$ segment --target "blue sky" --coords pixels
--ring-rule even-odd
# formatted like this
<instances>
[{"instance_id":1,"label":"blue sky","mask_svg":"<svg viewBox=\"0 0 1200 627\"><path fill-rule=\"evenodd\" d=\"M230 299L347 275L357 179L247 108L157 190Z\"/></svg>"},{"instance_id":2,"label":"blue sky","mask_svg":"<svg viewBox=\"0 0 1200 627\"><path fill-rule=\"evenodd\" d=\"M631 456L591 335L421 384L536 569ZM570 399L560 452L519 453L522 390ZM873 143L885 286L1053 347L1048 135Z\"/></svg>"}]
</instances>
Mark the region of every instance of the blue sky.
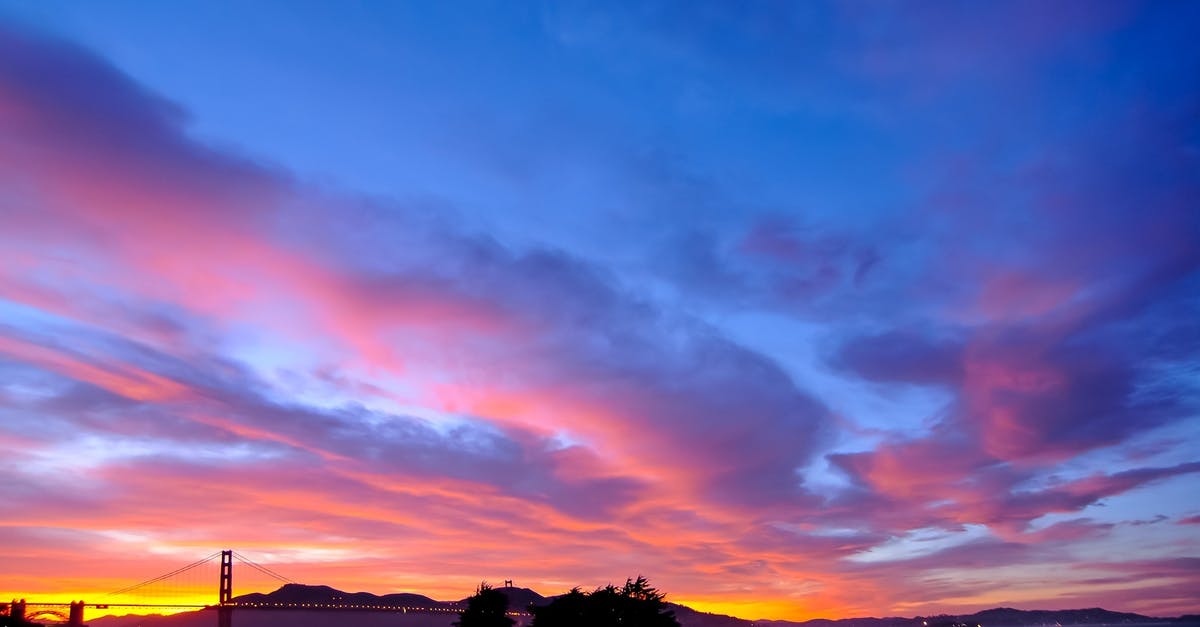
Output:
<instances>
[{"instance_id":1,"label":"blue sky","mask_svg":"<svg viewBox=\"0 0 1200 627\"><path fill-rule=\"evenodd\" d=\"M62 437L100 455L85 463L110 490L87 520L36 509L0 512L10 540L37 552L48 530L66 530L88 547L119 532L181 550L179 537L120 515L121 495L143 494L165 521L183 506L160 494L213 477L255 475L251 494L311 493L310 512L256 512L287 531L281 538L199 522L190 541L349 555L339 571L350 583L431 591L472 587L480 563L547 585L605 583L639 569L683 601L752 618L946 611L1001 604L1046 607L1108 606L1153 614L1193 611L1200 511L1185 497L1197 488L1200 221L1197 143L1198 8L1186 3L664 3L0 2L0 130L4 130L0 291L0 416L12 491L73 497ZM375 582L357 552L394 557L405 576ZM1155 573L1155 578L1114 587L1110 573ZM506 534L506 550L472 539L479 530ZM163 480L136 486L123 473L139 467ZM32 422L54 424L54 443L29 434ZM391 539L401 532L422 550L412 557ZM304 533L304 516L320 518L322 533ZM896 587L893 568L920 575Z\"/></svg>"}]
</instances>

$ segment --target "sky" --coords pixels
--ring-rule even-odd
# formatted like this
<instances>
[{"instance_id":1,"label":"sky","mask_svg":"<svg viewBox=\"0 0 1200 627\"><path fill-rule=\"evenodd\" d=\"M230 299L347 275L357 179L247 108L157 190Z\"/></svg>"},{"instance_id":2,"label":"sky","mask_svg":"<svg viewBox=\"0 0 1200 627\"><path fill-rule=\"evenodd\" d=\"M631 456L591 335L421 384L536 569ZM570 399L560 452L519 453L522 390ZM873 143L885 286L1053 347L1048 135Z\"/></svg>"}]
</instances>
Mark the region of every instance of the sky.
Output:
<instances>
[{"instance_id":1,"label":"sky","mask_svg":"<svg viewBox=\"0 0 1200 627\"><path fill-rule=\"evenodd\" d=\"M555 593L645 575L672 600L738 617L790 619L1095 606L1161 616L1200 612L1200 32L1200 2L614 2L2 1L0 12L0 598L91 599L230 547L300 582L462 599L484 578Z\"/></svg>"}]
</instances>

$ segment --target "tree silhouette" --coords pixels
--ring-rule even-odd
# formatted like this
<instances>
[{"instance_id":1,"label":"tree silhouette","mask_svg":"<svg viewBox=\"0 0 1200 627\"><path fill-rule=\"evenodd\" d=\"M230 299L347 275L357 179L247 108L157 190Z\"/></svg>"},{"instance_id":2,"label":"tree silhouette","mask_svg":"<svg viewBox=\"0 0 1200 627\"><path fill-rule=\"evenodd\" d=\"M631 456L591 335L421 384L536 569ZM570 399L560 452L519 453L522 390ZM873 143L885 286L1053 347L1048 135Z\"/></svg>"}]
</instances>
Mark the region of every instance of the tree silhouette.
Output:
<instances>
[{"instance_id":1,"label":"tree silhouette","mask_svg":"<svg viewBox=\"0 0 1200 627\"><path fill-rule=\"evenodd\" d=\"M666 607L664 594L650 586L646 578L640 575L635 579L628 579L622 588L609 585L585 595L576 588L545 606L531 608L534 615L533 627L681 627L672 610Z\"/></svg>"},{"instance_id":2,"label":"tree silhouette","mask_svg":"<svg viewBox=\"0 0 1200 627\"><path fill-rule=\"evenodd\" d=\"M506 614L508 607L508 597L502 592L494 588L485 582L481 582L474 595L467 600L467 608L457 621L452 624L458 627L512 627L515 621Z\"/></svg>"},{"instance_id":3,"label":"tree silhouette","mask_svg":"<svg viewBox=\"0 0 1200 627\"><path fill-rule=\"evenodd\" d=\"M530 608L534 616L533 627L552 627L569 625L581 627L589 627L595 623L589 620L589 596L576 587L567 593L556 598L549 604L539 607L535 606Z\"/></svg>"}]
</instances>

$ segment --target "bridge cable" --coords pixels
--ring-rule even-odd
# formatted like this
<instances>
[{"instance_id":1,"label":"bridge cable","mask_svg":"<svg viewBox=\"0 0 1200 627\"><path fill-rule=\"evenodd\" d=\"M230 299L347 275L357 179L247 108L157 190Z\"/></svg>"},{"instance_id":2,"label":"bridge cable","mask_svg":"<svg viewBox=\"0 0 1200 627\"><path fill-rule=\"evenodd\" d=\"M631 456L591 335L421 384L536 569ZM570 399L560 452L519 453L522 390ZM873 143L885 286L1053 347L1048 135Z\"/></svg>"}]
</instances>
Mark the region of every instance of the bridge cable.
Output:
<instances>
[{"instance_id":1,"label":"bridge cable","mask_svg":"<svg viewBox=\"0 0 1200 627\"><path fill-rule=\"evenodd\" d=\"M293 580L279 574L264 566L243 559L241 561L245 564L266 575L280 581L287 583L298 583Z\"/></svg>"},{"instance_id":2,"label":"bridge cable","mask_svg":"<svg viewBox=\"0 0 1200 627\"><path fill-rule=\"evenodd\" d=\"M295 582L272 571L253 563L243 561L242 563L255 569L271 578L288 583L295 583Z\"/></svg>"},{"instance_id":3,"label":"bridge cable","mask_svg":"<svg viewBox=\"0 0 1200 627\"><path fill-rule=\"evenodd\" d=\"M192 569L212 560L220 556L220 551L209 556L183 567L160 576L109 593L105 596L112 596L127 593L139 588L164 580Z\"/></svg>"},{"instance_id":4,"label":"bridge cable","mask_svg":"<svg viewBox=\"0 0 1200 627\"><path fill-rule=\"evenodd\" d=\"M249 559L245 556L235 551L234 550L233 555L246 564L269 576L284 582L293 584L299 583L272 570Z\"/></svg>"}]
</instances>

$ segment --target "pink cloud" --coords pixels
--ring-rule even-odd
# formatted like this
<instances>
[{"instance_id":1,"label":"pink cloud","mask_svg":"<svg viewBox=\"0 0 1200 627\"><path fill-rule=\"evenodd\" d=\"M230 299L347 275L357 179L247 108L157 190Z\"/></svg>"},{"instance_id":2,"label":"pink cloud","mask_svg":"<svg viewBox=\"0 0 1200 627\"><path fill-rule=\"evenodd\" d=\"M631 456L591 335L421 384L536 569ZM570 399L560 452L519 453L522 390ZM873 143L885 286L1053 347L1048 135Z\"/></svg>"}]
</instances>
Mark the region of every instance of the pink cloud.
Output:
<instances>
[{"instance_id":1,"label":"pink cloud","mask_svg":"<svg viewBox=\"0 0 1200 627\"><path fill-rule=\"evenodd\" d=\"M0 358L30 376L24 387L3 400L6 481L0 495L23 508L0 520L0 560L45 561L36 584L47 590L55 568L100 573L45 539L35 551L20 544L43 531L68 529L82 546L103 546L112 530L136 530L121 543L131 551L205 549L227 544L286 554L310 577L366 588L379 581L438 594L466 594L485 568L504 569L534 585L607 583L653 563L672 594L734 605L753 599L796 604L779 582L800 586L812 612L869 613L920 597L944 603L991 586L955 577L986 564L1045 565L1065 556L1063 547L1104 534L1106 525L1077 519L1030 532L1029 522L1048 513L1071 513L1148 483L1198 471L1194 463L1147 465L1021 489L1057 463L1167 422L1177 405L1128 403L1137 379L1120 347L1095 339L1097 321L1152 294L1121 282L1094 298L1098 255L1067 264L1089 244L1046 248L1047 273L1012 268L963 243L949 247L947 275L978 288L945 300L943 334L911 330L877 333L842 346L840 365L874 382L941 386L955 399L929 433L890 437L872 450L829 457L853 485L826 498L812 493L800 471L834 442L831 412L802 389L788 370L684 315L661 310L586 261L554 249L510 250L498 244L408 223L398 207L370 207L315 191L275 168L205 147L187 138L185 115L83 50L4 29L0 38L0 181L15 197L1 209L0 296L54 318L54 341L0 326ZM753 228L737 250L768 269L749 282L792 304L860 278L877 260L872 248L767 223ZM312 377L345 395L310 403L282 394L263 373L221 352L234 331L317 352ZM955 531L983 524L994 537L869 572L846 559L919 527ZM1146 272L1172 277L1195 256L1186 237L1155 230L1134 232L1166 250ZM401 215L393 227L421 245L414 253L372 249L389 236L355 238L376 212ZM88 439L143 444L143 451L70 457ZM135 576L132 561L84 582L96 588ZM1177 607L1174 578L1147 607ZM713 591L712 580L736 576L738 591ZM55 428L55 437L21 437L33 424ZM404 415L404 405L426 408L443 421ZM333 564L314 558L323 551L344 557ZM0 577L0 590L20 583Z\"/></svg>"}]
</instances>

